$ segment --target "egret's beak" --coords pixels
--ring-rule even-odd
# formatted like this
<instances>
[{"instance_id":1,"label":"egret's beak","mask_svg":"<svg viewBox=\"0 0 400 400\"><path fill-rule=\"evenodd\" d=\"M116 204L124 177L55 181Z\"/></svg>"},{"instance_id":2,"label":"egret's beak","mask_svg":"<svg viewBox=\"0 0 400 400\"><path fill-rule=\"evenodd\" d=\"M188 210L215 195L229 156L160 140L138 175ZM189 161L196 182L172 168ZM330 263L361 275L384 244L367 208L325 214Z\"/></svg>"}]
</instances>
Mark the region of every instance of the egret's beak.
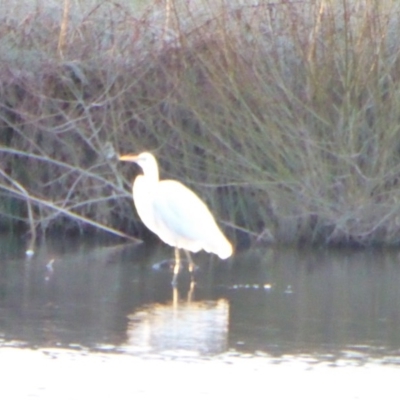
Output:
<instances>
[{"instance_id":1,"label":"egret's beak","mask_svg":"<svg viewBox=\"0 0 400 400\"><path fill-rule=\"evenodd\" d=\"M119 155L119 160L122 161L136 162L139 158L139 156L134 154L128 154L120 156Z\"/></svg>"}]
</instances>

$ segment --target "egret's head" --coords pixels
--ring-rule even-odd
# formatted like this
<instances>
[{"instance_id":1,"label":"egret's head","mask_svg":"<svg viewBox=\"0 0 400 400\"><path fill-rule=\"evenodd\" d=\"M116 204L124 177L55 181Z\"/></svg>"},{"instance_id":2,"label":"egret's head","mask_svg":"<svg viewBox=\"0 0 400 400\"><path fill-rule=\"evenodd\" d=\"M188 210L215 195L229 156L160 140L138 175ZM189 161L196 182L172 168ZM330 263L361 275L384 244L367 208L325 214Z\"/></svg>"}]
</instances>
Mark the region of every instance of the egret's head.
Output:
<instances>
[{"instance_id":1,"label":"egret's head","mask_svg":"<svg viewBox=\"0 0 400 400\"><path fill-rule=\"evenodd\" d=\"M157 177L158 181L158 167L156 159L150 152L144 152L137 155L131 154L123 155L119 157L119 160L124 161L133 162L139 165L143 169L143 174L147 177Z\"/></svg>"}]
</instances>

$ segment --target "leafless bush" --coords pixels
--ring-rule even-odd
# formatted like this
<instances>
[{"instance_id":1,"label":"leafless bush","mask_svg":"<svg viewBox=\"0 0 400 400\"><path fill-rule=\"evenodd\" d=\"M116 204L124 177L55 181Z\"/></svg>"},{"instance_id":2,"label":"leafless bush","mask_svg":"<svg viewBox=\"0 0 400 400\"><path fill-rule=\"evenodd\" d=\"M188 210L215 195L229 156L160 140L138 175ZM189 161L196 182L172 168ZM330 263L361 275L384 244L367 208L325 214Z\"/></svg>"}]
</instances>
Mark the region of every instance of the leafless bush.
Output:
<instances>
[{"instance_id":1,"label":"leafless bush","mask_svg":"<svg viewBox=\"0 0 400 400\"><path fill-rule=\"evenodd\" d=\"M5 15L0 28L1 60L3 67L0 73L0 196L0 211L4 218L30 221L32 227L86 230L89 225L122 233L138 230L125 177L131 178L134 170L117 164L114 152L151 150L157 152L164 175L178 178L195 187L228 226L260 240L348 243L397 243L399 235L399 80L398 7L396 3L347 0L243 2L169 1L153 3L150 9L132 10L123 2L99 2L83 10L40 7L33 9L26 17Z\"/></svg>"}]
</instances>

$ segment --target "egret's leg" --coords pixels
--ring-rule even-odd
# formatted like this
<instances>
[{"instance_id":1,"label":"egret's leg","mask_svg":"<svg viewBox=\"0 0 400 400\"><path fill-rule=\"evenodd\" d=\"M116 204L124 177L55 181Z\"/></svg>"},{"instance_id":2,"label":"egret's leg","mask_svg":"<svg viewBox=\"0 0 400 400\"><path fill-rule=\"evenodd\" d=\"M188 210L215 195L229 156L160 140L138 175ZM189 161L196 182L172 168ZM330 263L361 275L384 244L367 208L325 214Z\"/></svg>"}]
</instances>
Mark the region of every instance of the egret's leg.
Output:
<instances>
[{"instance_id":1,"label":"egret's leg","mask_svg":"<svg viewBox=\"0 0 400 400\"><path fill-rule=\"evenodd\" d=\"M186 255L188 260L188 269L191 275L191 287L193 287L195 283L194 274L194 264L191 256L189 251L187 250L185 250Z\"/></svg>"},{"instance_id":2,"label":"egret's leg","mask_svg":"<svg viewBox=\"0 0 400 400\"><path fill-rule=\"evenodd\" d=\"M190 284L190 285L187 297L187 302L189 305L192 301L194 293L195 283L193 279Z\"/></svg>"},{"instance_id":3,"label":"egret's leg","mask_svg":"<svg viewBox=\"0 0 400 400\"><path fill-rule=\"evenodd\" d=\"M175 261L173 273L172 285L175 286L176 286L177 282L177 277L179 272L180 266L180 256L179 249L177 248L175 248Z\"/></svg>"},{"instance_id":4,"label":"egret's leg","mask_svg":"<svg viewBox=\"0 0 400 400\"><path fill-rule=\"evenodd\" d=\"M173 287L173 298L172 302L173 306L173 310L176 311L178 309L179 295L178 290L175 284Z\"/></svg>"}]
</instances>

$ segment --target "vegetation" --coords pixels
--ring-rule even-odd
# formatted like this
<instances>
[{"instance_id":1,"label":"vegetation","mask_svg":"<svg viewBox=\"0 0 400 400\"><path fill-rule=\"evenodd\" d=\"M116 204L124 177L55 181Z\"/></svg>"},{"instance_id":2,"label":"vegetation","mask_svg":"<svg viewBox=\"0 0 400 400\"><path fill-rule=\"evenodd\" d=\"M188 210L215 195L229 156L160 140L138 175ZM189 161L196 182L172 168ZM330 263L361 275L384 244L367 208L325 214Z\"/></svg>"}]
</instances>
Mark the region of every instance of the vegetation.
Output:
<instances>
[{"instance_id":1,"label":"vegetation","mask_svg":"<svg viewBox=\"0 0 400 400\"><path fill-rule=\"evenodd\" d=\"M327 243L394 244L400 241L400 46L397 35L400 29L398 1L373 0L261 1L168 0L132 9L129 0L85 3L64 1L61 5L38 2L29 10L12 7L1 15L0 34L0 213L3 229L30 221L31 230L87 231L91 227L141 235L140 225L132 209L129 185L136 169L118 162L114 153L154 151L160 160L162 175L182 180L197 191L215 211L231 237L239 242L247 238L260 241Z\"/></svg>"}]
</instances>

